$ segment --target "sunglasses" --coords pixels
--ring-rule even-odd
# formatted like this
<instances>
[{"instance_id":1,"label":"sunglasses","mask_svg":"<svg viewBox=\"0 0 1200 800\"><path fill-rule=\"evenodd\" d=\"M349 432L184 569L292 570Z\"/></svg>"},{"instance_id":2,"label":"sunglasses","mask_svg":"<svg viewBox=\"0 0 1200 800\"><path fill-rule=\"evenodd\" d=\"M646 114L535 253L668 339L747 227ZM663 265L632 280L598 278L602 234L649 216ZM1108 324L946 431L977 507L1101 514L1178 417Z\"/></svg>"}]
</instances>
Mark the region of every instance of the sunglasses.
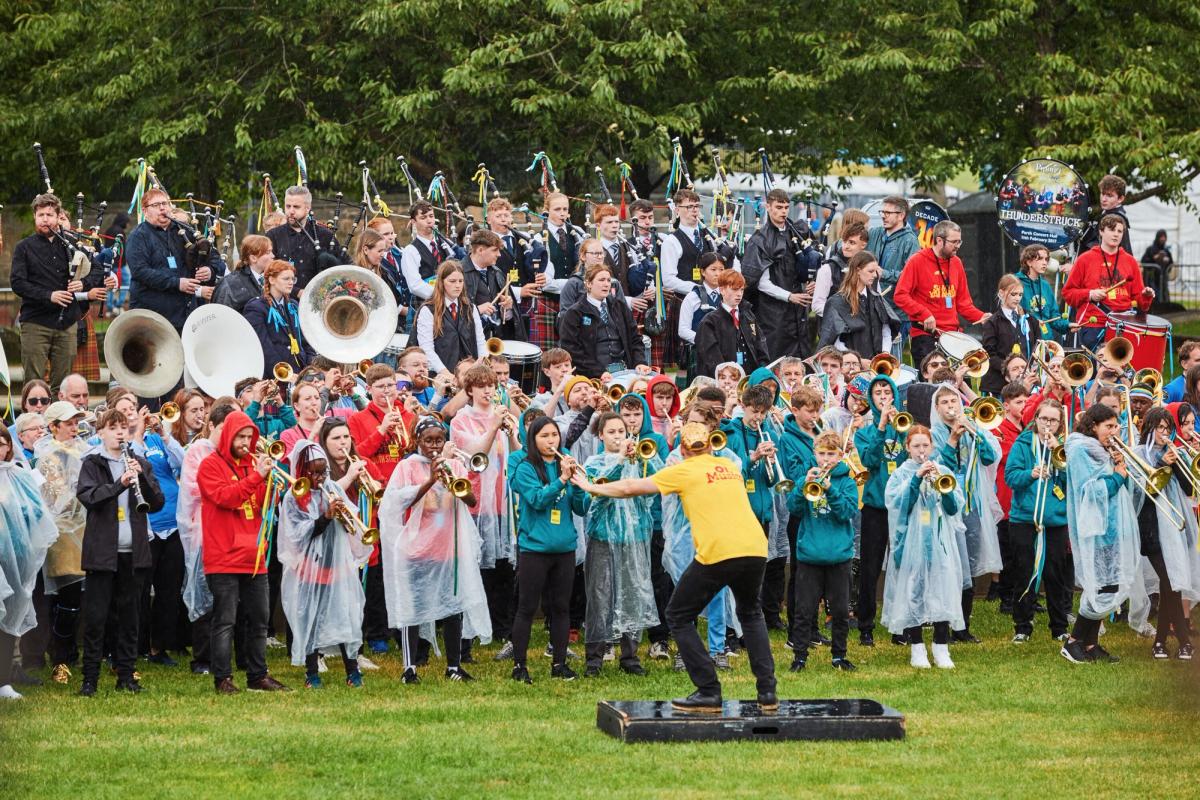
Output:
<instances>
[{"instance_id":1,"label":"sunglasses","mask_svg":"<svg viewBox=\"0 0 1200 800\"><path fill-rule=\"evenodd\" d=\"M50 405L51 401L50 397L30 397L25 401L29 405L46 406Z\"/></svg>"},{"instance_id":2,"label":"sunglasses","mask_svg":"<svg viewBox=\"0 0 1200 800\"><path fill-rule=\"evenodd\" d=\"M397 381L395 385L398 392L410 391L412 387L412 383L409 381Z\"/></svg>"}]
</instances>

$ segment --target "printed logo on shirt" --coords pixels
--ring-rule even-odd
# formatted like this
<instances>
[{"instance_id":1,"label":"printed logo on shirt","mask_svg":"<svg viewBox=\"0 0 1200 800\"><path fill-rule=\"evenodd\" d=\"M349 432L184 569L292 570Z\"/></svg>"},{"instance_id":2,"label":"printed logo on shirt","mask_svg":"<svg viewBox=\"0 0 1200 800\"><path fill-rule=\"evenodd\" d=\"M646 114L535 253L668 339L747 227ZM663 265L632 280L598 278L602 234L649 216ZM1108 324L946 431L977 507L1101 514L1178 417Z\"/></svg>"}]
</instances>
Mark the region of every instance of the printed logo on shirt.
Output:
<instances>
[{"instance_id":1,"label":"printed logo on shirt","mask_svg":"<svg viewBox=\"0 0 1200 800\"><path fill-rule=\"evenodd\" d=\"M706 474L707 484L713 484L718 481L733 480L741 481L742 477L741 473L723 465L718 465Z\"/></svg>"},{"instance_id":2,"label":"printed logo on shirt","mask_svg":"<svg viewBox=\"0 0 1200 800\"><path fill-rule=\"evenodd\" d=\"M940 283L932 285L930 292L930 297L934 299L947 298L952 298L956 297L956 288L953 283L948 287Z\"/></svg>"}]
</instances>

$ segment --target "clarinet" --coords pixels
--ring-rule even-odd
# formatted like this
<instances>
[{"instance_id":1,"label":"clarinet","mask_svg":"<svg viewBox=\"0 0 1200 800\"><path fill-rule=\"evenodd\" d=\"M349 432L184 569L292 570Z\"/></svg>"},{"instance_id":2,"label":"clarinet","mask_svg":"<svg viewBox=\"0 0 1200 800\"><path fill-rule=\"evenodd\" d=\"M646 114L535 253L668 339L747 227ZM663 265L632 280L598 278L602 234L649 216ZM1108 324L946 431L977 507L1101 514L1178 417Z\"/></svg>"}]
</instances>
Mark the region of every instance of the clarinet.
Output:
<instances>
[{"instance_id":1,"label":"clarinet","mask_svg":"<svg viewBox=\"0 0 1200 800\"><path fill-rule=\"evenodd\" d=\"M150 504L146 501L141 488L140 477L131 484L131 488L135 501L135 510L141 513L148 513L150 510ZM123 447L123 456L128 464L137 463L133 456L129 443L125 443Z\"/></svg>"}]
</instances>

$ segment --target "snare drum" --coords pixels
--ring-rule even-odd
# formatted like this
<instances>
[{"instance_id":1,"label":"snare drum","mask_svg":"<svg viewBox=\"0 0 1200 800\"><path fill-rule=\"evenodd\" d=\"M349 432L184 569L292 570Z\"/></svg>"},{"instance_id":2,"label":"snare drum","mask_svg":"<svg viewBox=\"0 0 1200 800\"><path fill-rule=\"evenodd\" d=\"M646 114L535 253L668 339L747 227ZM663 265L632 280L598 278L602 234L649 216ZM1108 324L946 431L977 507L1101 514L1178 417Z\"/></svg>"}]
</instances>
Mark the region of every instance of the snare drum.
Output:
<instances>
[{"instance_id":1,"label":"snare drum","mask_svg":"<svg viewBox=\"0 0 1200 800\"><path fill-rule=\"evenodd\" d=\"M374 360L378 363L382 363L387 364L395 370L398 366L399 356L408 347L409 334L397 333L391 339L385 348Z\"/></svg>"},{"instance_id":2,"label":"snare drum","mask_svg":"<svg viewBox=\"0 0 1200 800\"><path fill-rule=\"evenodd\" d=\"M536 394L537 387L541 372L542 351L535 345L528 342L509 340L504 340L503 356L510 366L510 378L518 383L523 393L531 397Z\"/></svg>"},{"instance_id":3,"label":"snare drum","mask_svg":"<svg viewBox=\"0 0 1200 800\"><path fill-rule=\"evenodd\" d=\"M937 341L937 348L955 366L963 361L972 353L983 350L981 343L973 337L961 332L947 331L940 334Z\"/></svg>"},{"instance_id":4,"label":"snare drum","mask_svg":"<svg viewBox=\"0 0 1200 800\"><path fill-rule=\"evenodd\" d=\"M1134 345L1133 356L1129 365L1134 371L1150 368L1163 372L1171 324L1165 319L1157 316L1130 311L1109 314L1105 332L1105 342L1119 335L1129 339Z\"/></svg>"}]
</instances>

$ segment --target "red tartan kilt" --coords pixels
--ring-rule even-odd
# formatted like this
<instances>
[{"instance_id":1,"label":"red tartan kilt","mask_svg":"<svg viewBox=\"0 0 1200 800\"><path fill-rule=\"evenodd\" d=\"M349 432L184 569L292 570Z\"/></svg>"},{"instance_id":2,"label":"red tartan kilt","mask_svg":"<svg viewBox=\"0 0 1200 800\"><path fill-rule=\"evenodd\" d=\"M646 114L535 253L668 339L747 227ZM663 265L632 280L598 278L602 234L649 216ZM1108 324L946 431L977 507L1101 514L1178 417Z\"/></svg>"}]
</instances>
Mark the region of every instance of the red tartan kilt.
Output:
<instances>
[{"instance_id":1,"label":"red tartan kilt","mask_svg":"<svg viewBox=\"0 0 1200 800\"><path fill-rule=\"evenodd\" d=\"M556 320L560 307L560 302L557 295L544 295L535 299L536 306L532 312L527 315L529 331L529 341L543 351L549 348L558 347L559 339L556 327Z\"/></svg>"},{"instance_id":2,"label":"red tartan kilt","mask_svg":"<svg viewBox=\"0 0 1200 800\"><path fill-rule=\"evenodd\" d=\"M73 371L82 375L89 381L97 381L101 379L97 340L94 328L93 308L89 308L89 312L82 318L87 330L87 339L84 345L78 347L72 367Z\"/></svg>"},{"instance_id":3,"label":"red tartan kilt","mask_svg":"<svg viewBox=\"0 0 1200 800\"><path fill-rule=\"evenodd\" d=\"M674 329L668 328L664 333L658 336L649 336L650 349L648 365L657 369L666 367L669 363L668 358L674 342ZM645 318L645 312L634 311L633 315L635 323L639 328L639 332L644 333L641 329Z\"/></svg>"}]
</instances>

